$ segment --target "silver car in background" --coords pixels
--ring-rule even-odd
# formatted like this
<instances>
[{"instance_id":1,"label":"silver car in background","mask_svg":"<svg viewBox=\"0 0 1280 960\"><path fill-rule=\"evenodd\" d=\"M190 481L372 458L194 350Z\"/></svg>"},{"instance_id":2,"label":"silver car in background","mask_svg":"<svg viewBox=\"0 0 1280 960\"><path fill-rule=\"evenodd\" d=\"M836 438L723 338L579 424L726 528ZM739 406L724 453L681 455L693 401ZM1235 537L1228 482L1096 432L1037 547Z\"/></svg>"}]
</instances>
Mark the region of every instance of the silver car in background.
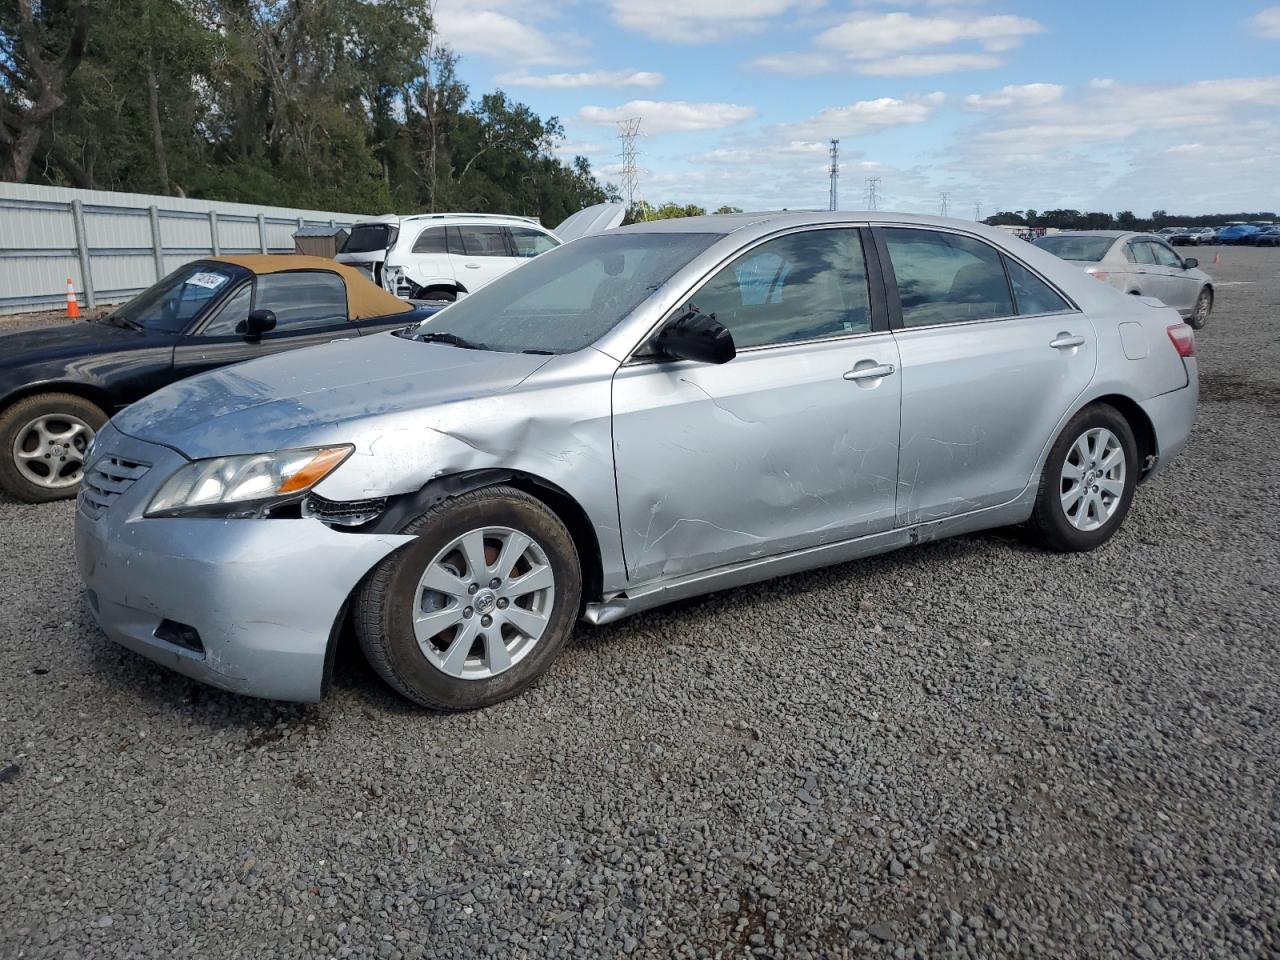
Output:
<instances>
[{"instance_id":1,"label":"silver car in background","mask_svg":"<svg viewBox=\"0 0 1280 960\"><path fill-rule=\"evenodd\" d=\"M103 497L78 502L75 548L90 607L108 637L188 676L253 696L306 701L322 696L340 629L350 622L371 664L392 687L418 703L447 710L481 707L522 692L550 667L580 617L599 625L674 600L985 528L1024 524L1051 550L1091 551L1116 533L1140 483L1177 455L1188 441L1198 400L1194 334L1172 309L1119 293L1037 247L975 223L888 213L782 213L706 217L638 224L578 240L539 256L413 328L246 363L186 380L130 406L99 433L86 472Z\"/></svg>"},{"instance_id":2,"label":"silver car in background","mask_svg":"<svg viewBox=\"0 0 1280 960\"><path fill-rule=\"evenodd\" d=\"M1034 241L1036 245L1065 260L1076 263L1097 279L1108 283L1126 294L1153 297L1174 308L1194 329L1201 329L1207 322L1215 300L1212 279L1198 268L1199 262L1196 258L1182 258L1163 237L1152 234L1115 231L1076 231L1044 236Z\"/></svg>"}]
</instances>

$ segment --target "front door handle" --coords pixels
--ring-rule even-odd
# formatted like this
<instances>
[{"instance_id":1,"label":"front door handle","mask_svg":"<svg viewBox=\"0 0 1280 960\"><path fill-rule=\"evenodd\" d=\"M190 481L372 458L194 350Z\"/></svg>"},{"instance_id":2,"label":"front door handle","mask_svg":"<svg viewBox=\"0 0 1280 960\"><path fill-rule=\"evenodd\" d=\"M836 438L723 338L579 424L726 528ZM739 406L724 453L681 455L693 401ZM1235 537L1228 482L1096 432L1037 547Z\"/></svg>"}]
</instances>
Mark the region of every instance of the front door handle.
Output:
<instances>
[{"instance_id":1,"label":"front door handle","mask_svg":"<svg viewBox=\"0 0 1280 960\"><path fill-rule=\"evenodd\" d=\"M1074 335L1067 333L1061 333L1049 344L1052 348L1059 349L1064 349L1077 347L1085 344L1085 337Z\"/></svg>"},{"instance_id":2,"label":"front door handle","mask_svg":"<svg viewBox=\"0 0 1280 960\"><path fill-rule=\"evenodd\" d=\"M480 265L473 263L465 263L464 266L468 269L480 269Z\"/></svg>"},{"instance_id":3,"label":"front door handle","mask_svg":"<svg viewBox=\"0 0 1280 960\"><path fill-rule=\"evenodd\" d=\"M891 375L895 372L895 366L891 364L880 364L867 367L857 367L844 373L843 378L847 380L856 381L881 378Z\"/></svg>"}]
</instances>

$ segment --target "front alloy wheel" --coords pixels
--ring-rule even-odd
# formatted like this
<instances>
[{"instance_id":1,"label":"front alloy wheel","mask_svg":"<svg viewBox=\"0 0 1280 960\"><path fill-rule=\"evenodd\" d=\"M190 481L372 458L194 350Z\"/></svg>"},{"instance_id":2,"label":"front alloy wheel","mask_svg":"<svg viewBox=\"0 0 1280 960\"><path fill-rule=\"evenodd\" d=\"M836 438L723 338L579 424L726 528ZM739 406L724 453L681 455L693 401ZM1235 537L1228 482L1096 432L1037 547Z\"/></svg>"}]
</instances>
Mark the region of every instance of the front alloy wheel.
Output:
<instances>
[{"instance_id":1,"label":"front alloy wheel","mask_svg":"<svg viewBox=\"0 0 1280 960\"><path fill-rule=\"evenodd\" d=\"M416 538L373 569L358 593L355 610L356 631L369 662L396 691L423 705L450 711L485 707L523 692L548 669L571 633L581 597L581 571L574 541L561 520L545 503L518 489L498 484L449 498L428 509L399 532Z\"/></svg>"},{"instance_id":2,"label":"front alloy wheel","mask_svg":"<svg viewBox=\"0 0 1280 960\"><path fill-rule=\"evenodd\" d=\"M1187 322L1193 329L1198 330L1203 328L1207 322L1212 308L1213 300L1213 294L1207 287L1200 291L1194 306L1192 313Z\"/></svg>"},{"instance_id":3,"label":"front alloy wheel","mask_svg":"<svg viewBox=\"0 0 1280 960\"><path fill-rule=\"evenodd\" d=\"M467 532L441 549L427 567L420 580L413 609L415 636L423 655L443 673L463 680L486 679L506 672L528 655L546 632L555 598L555 575L542 547L527 535L507 527L484 527Z\"/></svg>"}]
</instances>

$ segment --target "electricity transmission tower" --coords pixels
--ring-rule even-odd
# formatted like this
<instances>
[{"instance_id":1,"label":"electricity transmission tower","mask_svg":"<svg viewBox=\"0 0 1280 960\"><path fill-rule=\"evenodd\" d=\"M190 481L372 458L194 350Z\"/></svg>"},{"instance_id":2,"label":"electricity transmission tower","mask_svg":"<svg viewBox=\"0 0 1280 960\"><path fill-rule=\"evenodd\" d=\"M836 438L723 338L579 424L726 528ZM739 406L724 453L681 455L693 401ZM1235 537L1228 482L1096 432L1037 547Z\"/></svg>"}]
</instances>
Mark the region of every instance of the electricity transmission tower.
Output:
<instances>
[{"instance_id":1,"label":"electricity transmission tower","mask_svg":"<svg viewBox=\"0 0 1280 960\"><path fill-rule=\"evenodd\" d=\"M866 209L875 212L878 208L879 187L881 182L881 177L868 177L866 180Z\"/></svg>"},{"instance_id":2,"label":"electricity transmission tower","mask_svg":"<svg viewBox=\"0 0 1280 960\"><path fill-rule=\"evenodd\" d=\"M838 150L839 140L833 138L830 142L830 164L829 168L830 182L829 210L834 211L838 209L838 202L839 154Z\"/></svg>"},{"instance_id":3,"label":"electricity transmission tower","mask_svg":"<svg viewBox=\"0 0 1280 960\"><path fill-rule=\"evenodd\" d=\"M638 154L636 142L640 129L641 118L635 117L618 121L619 133L618 138L621 143L621 151L619 155L622 164L621 175L621 188L627 203L628 212L633 210L635 205L635 194L639 177L639 173L636 161Z\"/></svg>"},{"instance_id":4,"label":"electricity transmission tower","mask_svg":"<svg viewBox=\"0 0 1280 960\"><path fill-rule=\"evenodd\" d=\"M981 221L981 202L975 202L974 207L974 217L975 221Z\"/></svg>"},{"instance_id":5,"label":"electricity transmission tower","mask_svg":"<svg viewBox=\"0 0 1280 960\"><path fill-rule=\"evenodd\" d=\"M950 193L945 191L940 194L940 216L944 217L948 216L950 199Z\"/></svg>"}]
</instances>

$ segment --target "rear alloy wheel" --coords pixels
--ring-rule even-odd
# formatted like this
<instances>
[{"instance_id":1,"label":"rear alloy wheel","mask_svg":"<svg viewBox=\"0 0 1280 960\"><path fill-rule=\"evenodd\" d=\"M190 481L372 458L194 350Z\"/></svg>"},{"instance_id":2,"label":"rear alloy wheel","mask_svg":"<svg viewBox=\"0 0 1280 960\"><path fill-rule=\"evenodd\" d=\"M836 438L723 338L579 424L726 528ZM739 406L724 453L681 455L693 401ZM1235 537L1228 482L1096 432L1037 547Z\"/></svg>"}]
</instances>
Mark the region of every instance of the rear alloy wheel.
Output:
<instances>
[{"instance_id":1,"label":"rear alloy wheel","mask_svg":"<svg viewBox=\"0 0 1280 960\"><path fill-rule=\"evenodd\" d=\"M1119 528L1131 504L1138 473L1136 444L1129 424L1119 412L1110 406L1099 404L1080 411L1068 424L1052 447L1044 469L1031 523L1040 540L1047 546L1065 552L1089 551L1105 543Z\"/></svg>"},{"instance_id":2,"label":"rear alloy wheel","mask_svg":"<svg viewBox=\"0 0 1280 960\"><path fill-rule=\"evenodd\" d=\"M23 399L9 408L0 417L0 489L14 498L31 503L45 502L73 497L79 489L89 447L96 433L106 422L107 416L99 407L80 397L68 394L42 394Z\"/></svg>"},{"instance_id":3,"label":"rear alloy wheel","mask_svg":"<svg viewBox=\"0 0 1280 960\"><path fill-rule=\"evenodd\" d=\"M1192 313L1186 322L1195 330L1202 329L1206 324L1212 309L1213 301L1213 292L1207 287L1201 290L1197 298Z\"/></svg>"},{"instance_id":4,"label":"rear alloy wheel","mask_svg":"<svg viewBox=\"0 0 1280 960\"><path fill-rule=\"evenodd\" d=\"M557 516L539 500L513 488L498 485L448 499L411 522L401 533L416 535L415 541L382 562L369 576L360 592L356 610L356 629L368 660L390 685L408 698L428 707L460 711L487 706L523 692L549 667L568 638L577 615L581 591L581 574L573 540Z\"/></svg>"}]
</instances>

